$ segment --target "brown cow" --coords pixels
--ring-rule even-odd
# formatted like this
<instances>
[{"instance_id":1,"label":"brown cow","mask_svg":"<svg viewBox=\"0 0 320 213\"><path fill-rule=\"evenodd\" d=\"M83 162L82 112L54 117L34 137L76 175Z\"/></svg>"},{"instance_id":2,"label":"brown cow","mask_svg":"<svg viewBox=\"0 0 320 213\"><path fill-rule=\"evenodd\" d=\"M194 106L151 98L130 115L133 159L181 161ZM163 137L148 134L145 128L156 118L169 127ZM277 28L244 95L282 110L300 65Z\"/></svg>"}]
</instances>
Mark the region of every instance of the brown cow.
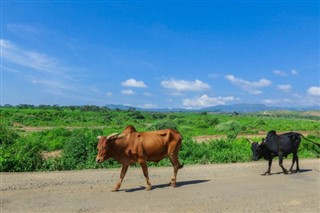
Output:
<instances>
[{"instance_id":1,"label":"brown cow","mask_svg":"<svg viewBox=\"0 0 320 213\"><path fill-rule=\"evenodd\" d=\"M176 187L176 178L178 170L184 166L178 161L178 152L179 152L182 140L180 133L172 129L167 129L148 132L137 132L133 126L128 126L120 135L115 133L108 136L98 136L99 141L97 146L98 152L96 159L96 162L100 163L107 159L112 158L122 164L120 178L112 191L117 191L120 187L129 166L135 163L139 163L143 170L147 185L146 189L151 191L151 184L149 180L147 161L158 162L167 156L173 165L174 171L170 184Z\"/></svg>"}]
</instances>

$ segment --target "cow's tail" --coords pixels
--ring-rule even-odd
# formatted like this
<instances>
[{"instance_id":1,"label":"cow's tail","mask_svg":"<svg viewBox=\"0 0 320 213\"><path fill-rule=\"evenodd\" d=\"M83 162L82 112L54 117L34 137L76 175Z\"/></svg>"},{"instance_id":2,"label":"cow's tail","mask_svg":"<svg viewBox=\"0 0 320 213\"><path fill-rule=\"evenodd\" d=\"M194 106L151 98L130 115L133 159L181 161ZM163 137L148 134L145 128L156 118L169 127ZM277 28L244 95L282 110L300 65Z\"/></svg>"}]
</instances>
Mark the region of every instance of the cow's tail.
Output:
<instances>
[{"instance_id":1,"label":"cow's tail","mask_svg":"<svg viewBox=\"0 0 320 213\"><path fill-rule=\"evenodd\" d=\"M310 142L311 142L319 147L320 147L320 144L307 138L303 135L300 133L299 134L300 136L306 140Z\"/></svg>"}]
</instances>

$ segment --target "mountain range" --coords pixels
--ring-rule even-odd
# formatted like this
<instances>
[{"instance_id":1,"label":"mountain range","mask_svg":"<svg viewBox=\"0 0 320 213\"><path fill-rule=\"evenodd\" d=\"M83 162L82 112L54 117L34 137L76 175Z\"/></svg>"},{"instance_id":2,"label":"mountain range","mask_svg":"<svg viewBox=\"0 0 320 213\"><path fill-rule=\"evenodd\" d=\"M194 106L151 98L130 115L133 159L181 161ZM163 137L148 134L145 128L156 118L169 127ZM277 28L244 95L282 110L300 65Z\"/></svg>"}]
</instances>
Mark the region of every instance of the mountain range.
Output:
<instances>
[{"instance_id":1,"label":"mountain range","mask_svg":"<svg viewBox=\"0 0 320 213\"><path fill-rule=\"evenodd\" d=\"M109 104L104 107L111 109L127 110L134 109L140 111L162 112L215 112L228 113L232 112L243 113L258 112L272 110L284 110L299 111L320 110L320 106L308 107L281 107L269 106L262 104L244 104L222 105L218 105L210 107L198 109L175 108L154 108L148 109L129 106L123 105L119 105Z\"/></svg>"}]
</instances>

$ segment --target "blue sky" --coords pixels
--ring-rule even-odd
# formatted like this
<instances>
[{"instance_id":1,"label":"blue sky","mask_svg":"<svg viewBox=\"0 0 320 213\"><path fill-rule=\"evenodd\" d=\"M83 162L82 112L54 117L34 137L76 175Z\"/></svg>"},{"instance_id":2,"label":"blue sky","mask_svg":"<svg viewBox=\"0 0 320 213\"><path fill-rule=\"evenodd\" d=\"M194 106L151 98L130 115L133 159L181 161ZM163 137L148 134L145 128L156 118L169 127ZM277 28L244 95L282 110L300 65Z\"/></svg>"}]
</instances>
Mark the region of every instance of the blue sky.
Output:
<instances>
[{"instance_id":1,"label":"blue sky","mask_svg":"<svg viewBox=\"0 0 320 213\"><path fill-rule=\"evenodd\" d=\"M23 104L94 105L119 104L147 108L200 108L223 104L251 103L291 107L320 106L320 59L319 48L320 28L319 1L154 1L29 1L1 0L1 104Z\"/></svg>"}]
</instances>

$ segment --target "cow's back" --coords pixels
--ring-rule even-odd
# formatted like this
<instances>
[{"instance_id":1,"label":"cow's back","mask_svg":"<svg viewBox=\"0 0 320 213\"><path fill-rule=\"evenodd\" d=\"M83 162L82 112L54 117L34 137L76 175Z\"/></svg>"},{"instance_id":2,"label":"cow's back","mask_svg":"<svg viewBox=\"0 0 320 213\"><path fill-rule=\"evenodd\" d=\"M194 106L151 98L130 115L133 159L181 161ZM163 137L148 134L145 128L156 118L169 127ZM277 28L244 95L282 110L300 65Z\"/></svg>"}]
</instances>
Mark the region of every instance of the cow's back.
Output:
<instances>
[{"instance_id":1,"label":"cow's back","mask_svg":"<svg viewBox=\"0 0 320 213\"><path fill-rule=\"evenodd\" d=\"M139 143L135 146L139 149L139 152L143 151L143 153L149 161L153 161L157 162L167 156L170 151L170 150L174 150L178 149L177 151L179 150L181 145L182 139L181 135L177 132L171 129L165 129L163 130L152 131L150 132L145 132L137 133L135 143Z\"/></svg>"},{"instance_id":2,"label":"cow's back","mask_svg":"<svg viewBox=\"0 0 320 213\"><path fill-rule=\"evenodd\" d=\"M301 141L301 139L300 135L294 132L293 132L289 134L284 134L279 136L283 139L282 140L281 148L285 155L285 156L293 152L297 152Z\"/></svg>"},{"instance_id":3,"label":"cow's back","mask_svg":"<svg viewBox=\"0 0 320 213\"><path fill-rule=\"evenodd\" d=\"M278 135L275 132L271 131L272 132L269 132L266 138L266 144L267 146L272 152L277 154L278 156L279 151L281 151L285 157L289 154L293 152L296 152L298 149L301 139L300 135L294 132L291 132Z\"/></svg>"}]
</instances>

